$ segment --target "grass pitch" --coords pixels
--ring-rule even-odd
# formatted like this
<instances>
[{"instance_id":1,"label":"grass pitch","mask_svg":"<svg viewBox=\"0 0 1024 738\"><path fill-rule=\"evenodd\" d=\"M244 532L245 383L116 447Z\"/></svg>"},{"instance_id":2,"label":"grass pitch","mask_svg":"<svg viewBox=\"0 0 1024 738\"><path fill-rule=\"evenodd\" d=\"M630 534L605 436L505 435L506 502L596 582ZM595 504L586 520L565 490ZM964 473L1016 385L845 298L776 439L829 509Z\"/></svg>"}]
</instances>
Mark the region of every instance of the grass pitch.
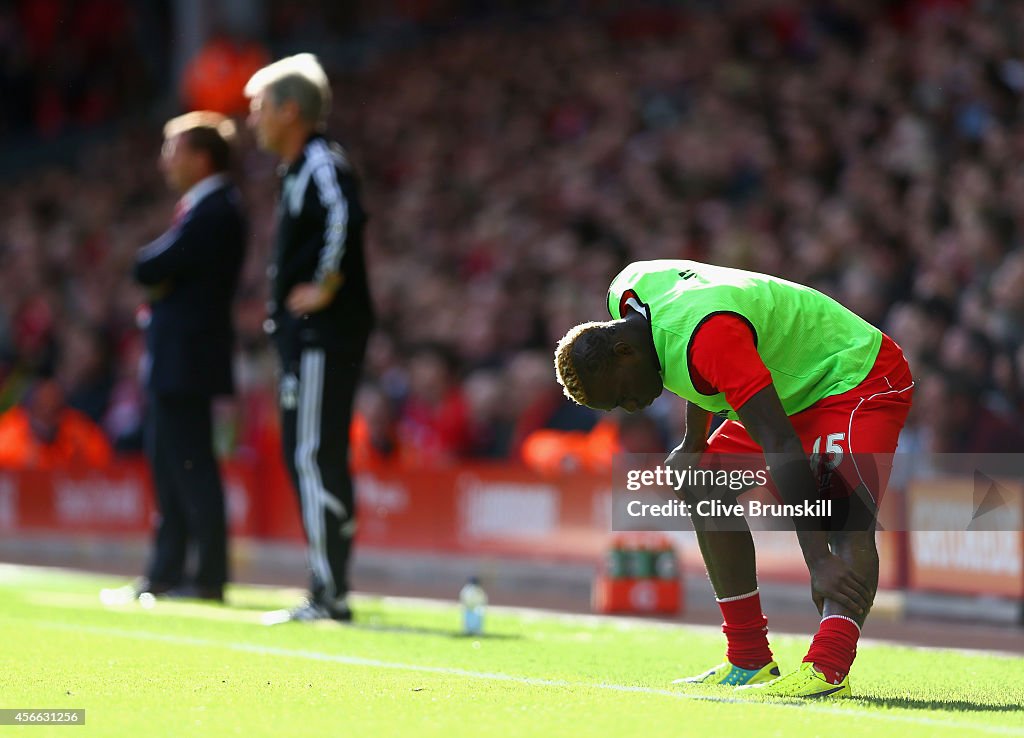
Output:
<instances>
[{"instance_id":1,"label":"grass pitch","mask_svg":"<svg viewBox=\"0 0 1024 738\"><path fill-rule=\"evenodd\" d=\"M260 625L262 612L295 603L294 591L244 587L229 590L229 607L158 600L150 610L138 605L103 606L99 590L124 584L121 579L0 565L0 708L86 709L86 725L0 727L0 735L115 736L416 736L448 738L491 736L829 736L1024 736L1024 658L863 644L851 679L856 698L831 702L781 701L742 698L726 688L672 688L671 679L699 672L721 661L725 643L715 629L504 610L488 612L486 637L468 638L458 635L459 614L455 605L365 597L355 599L356 625L314 624ZM795 668L806 649L807 637L775 636L772 643L783 670Z\"/></svg>"}]
</instances>

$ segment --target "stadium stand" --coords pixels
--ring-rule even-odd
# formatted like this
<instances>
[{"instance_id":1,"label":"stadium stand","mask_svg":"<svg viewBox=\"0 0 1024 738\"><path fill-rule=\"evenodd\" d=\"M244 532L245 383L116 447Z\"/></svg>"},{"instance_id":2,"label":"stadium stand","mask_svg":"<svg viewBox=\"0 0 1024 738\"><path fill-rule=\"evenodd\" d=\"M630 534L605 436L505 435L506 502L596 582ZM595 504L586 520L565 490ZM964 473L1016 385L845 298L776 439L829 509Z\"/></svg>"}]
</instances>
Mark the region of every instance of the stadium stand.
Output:
<instances>
[{"instance_id":1,"label":"stadium stand","mask_svg":"<svg viewBox=\"0 0 1024 738\"><path fill-rule=\"evenodd\" d=\"M1024 138L1019 129L1024 78L1024 6L944 1L876 4L837 0L802 4L730 3L727 10L665 7L580 13L580 17L493 23L448 31L338 71L333 131L350 144L367 184L372 277L382 323L371 349L359 431L378 455L416 459L516 455L528 428L589 432L597 418L545 393L553 383L549 357L556 338L577 321L602 317L605 288L622 263L638 258L683 257L772 272L822 289L888 332L906 349L922 396L905 432L906 447L951 451L1020 451L1024 368ZM33 376L57 372L72 404L99 421L119 449L136 449L142 398L134 388L140 339L133 315L142 297L128 280L133 253L165 224L172 201L151 165L132 166L158 149L159 127L134 126L82 152L76 166L39 169L0 185L0 411L14 405ZM273 386L261 329L273 197L270 162L249 148L240 163L254 234L238 312L243 333L238 358L245 402L232 421L242 455L268 441L267 395ZM41 10L61 3L33 3L31 16L5 10L5 89L20 86L13 49L35 49L47 39ZM680 402L665 395L650 410L664 444L680 436ZM54 125L39 109L5 104L3 123L49 135ZM440 346L453 360L445 392L433 392L421 345ZM441 421L450 437L417 431ZM95 62L127 69L117 53ZM643 433L638 450L656 450L650 433ZM81 41L103 49L103 37Z\"/></svg>"}]
</instances>

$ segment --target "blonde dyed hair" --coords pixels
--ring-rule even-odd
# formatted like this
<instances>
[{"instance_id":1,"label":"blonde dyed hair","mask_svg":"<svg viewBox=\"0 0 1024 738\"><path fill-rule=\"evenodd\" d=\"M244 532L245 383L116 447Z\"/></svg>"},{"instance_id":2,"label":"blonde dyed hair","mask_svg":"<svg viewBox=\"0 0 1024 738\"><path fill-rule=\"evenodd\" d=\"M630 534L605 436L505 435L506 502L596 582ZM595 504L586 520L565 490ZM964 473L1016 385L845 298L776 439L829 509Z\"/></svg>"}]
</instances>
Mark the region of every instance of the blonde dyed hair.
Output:
<instances>
[{"instance_id":1,"label":"blonde dyed hair","mask_svg":"<svg viewBox=\"0 0 1024 738\"><path fill-rule=\"evenodd\" d=\"M610 356L604 357L599 354L610 349L610 341L605 335L611 324L607 322L591 322L581 323L569 330L558 343L554 355L554 364L557 380L567 398L580 405L589 406L590 400L581 378L581 372L589 375L603 365ZM578 342L581 350L577 351Z\"/></svg>"}]
</instances>

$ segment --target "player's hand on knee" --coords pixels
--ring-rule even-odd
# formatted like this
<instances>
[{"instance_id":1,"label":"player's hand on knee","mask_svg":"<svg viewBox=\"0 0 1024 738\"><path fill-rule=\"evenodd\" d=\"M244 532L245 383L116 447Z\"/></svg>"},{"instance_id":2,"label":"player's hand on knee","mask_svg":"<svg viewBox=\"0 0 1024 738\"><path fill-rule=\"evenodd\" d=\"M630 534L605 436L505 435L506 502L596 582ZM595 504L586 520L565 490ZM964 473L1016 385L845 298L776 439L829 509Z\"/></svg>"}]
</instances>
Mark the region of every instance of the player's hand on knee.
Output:
<instances>
[{"instance_id":1,"label":"player's hand on knee","mask_svg":"<svg viewBox=\"0 0 1024 738\"><path fill-rule=\"evenodd\" d=\"M865 579L836 554L829 553L810 566L812 597L821 613L824 599L832 600L842 607L858 615L865 615L872 605L872 594ZM819 597L822 601L819 605Z\"/></svg>"},{"instance_id":2,"label":"player's hand on knee","mask_svg":"<svg viewBox=\"0 0 1024 738\"><path fill-rule=\"evenodd\" d=\"M698 468L702 453L688 450L682 444L668 454L664 462L664 466L681 473L690 468ZM674 493L679 498L694 503L704 498L707 493L707 489L700 485L684 485Z\"/></svg>"}]
</instances>

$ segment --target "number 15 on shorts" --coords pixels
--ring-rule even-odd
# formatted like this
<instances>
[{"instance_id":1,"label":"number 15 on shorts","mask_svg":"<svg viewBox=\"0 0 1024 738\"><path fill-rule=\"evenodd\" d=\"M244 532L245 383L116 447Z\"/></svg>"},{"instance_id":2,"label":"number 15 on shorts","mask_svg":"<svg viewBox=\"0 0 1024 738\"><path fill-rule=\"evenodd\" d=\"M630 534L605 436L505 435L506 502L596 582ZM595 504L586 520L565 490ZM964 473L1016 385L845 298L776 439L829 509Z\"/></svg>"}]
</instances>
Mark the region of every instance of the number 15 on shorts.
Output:
<instances>
[{"instance_id":1,"label":"number 15 on shorts","mask_svg":"<svg viewBox=\"0 0 1024 738\"><path fill-rule=\"evenodd\" d=\"M843 448L838 444L846 439L846 433L833 433L826 436L820 436L814 441L810 458L812 468L818 469L821 461L821 451L822 441L825 440L825 452L827 456L822 467L824 470L829 471L833 470L840 466L843 458Z\"/></svg>"}]
</instances>

